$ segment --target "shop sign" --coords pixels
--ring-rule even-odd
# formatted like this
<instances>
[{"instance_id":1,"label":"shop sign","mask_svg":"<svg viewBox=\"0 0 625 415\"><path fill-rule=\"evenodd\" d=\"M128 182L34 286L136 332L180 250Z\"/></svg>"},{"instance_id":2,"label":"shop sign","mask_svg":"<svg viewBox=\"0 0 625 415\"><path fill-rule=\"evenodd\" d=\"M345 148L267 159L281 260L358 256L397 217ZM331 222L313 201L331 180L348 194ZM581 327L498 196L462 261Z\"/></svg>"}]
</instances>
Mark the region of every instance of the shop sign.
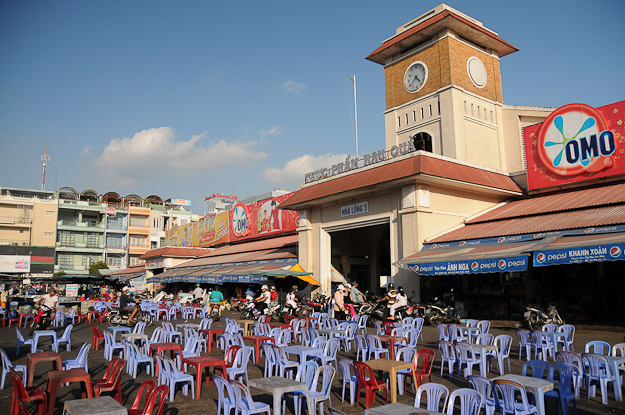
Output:
<instances>
[{"instance_id":1,"label":"shop sign","mask_svg":"<svg viewBox=\"0 0 625 415\"><path fill-rule=\"evenodd\" d=\"M151 269L164 268L164 262L165 262L163 258L158 258L160 259L147 260L145 264L145 269Z\"/></svg>"},{"instance_id":2,"label":"shop sign","mask_svg":"<svg viewBox=\"0 0 625 415\"><path fill-rule=\"evenodd\" d=\"M77 297L78 295L79 284L67 284L65 288L65 296L68 297Z\"/></svg>"},{"instance_id":3,"label":"shop sign","mask_svg":"<svg viewBox=\"0 0 625 415\"><path fill-rule=\"evenodd\" d=\"M401 156L416 151L413 140L409 140L392 147L388 150L383 149L367 154L362 157L356 157L348 156L343 162L305 174L305 184L311 183L325 178L349 172Z\"/></svg>"},{"instance_id":4,"label":"shop sign","mask_svg":"<svg viewBox=\"0 0 625 415\"><path fill-rule=\"evenodd\" d=\"M0 272L19 273L25 273L30 271L31 260L30 256L26 255L0 255Z\"/></svg>"},{"instance_id":5,"label":"shop sign","mask_svg":"<svg viewBox=\"0 0 625 415\"><path fill-rule=\"evenodd\" d=\"M606 261L625 260L625 243L617 243L615 244L607 244L583 247L539 251L533 252L533 262L534 266L544 266L561 264L578 263Z\"/></svg>"},{"instance_id":6,"label":"shop sign","mask_svg":"<svg viewBox=\"0 0 625 415\"><path fill-rule=\"evenodd\" d=\"M171 199L171 203L172 205L183 206L191 206L191 202L190 200L180 199Z\"/></svg>"},{"instance_id":7,"label":"shop sign","mask_svg":"<svg viewBox=\"0 0 625 415\"><path fill-rule=\"evenodd\" d=\"M237 240L242 240L261 236L277 234L294 231L296 230L299 217L297 211L283 210L279 208L280 204L290 197L292 194L287 194L248 205L240 202L235 205L233 209L229 211L230 223L230 241Z\"/></svg>"},{"instance_id":8,"label":"shop sign","mask_svg":"<svg viewBox=\"0 0 625 415\"><path fill-rule=\"evenodd\" d=\"M419 274L426 275L447 275L488 273L512 271L523 271L527 270L528 260L528 256L520 256L473 260L454 261L414 264L409 264L410 269Z\"/></svg>"},{"instance_id":9,"label":"shop sign","mask_svg":"<svg viewBox=\"0 0 625 415\"><path fill-rule=\"evenodd\" d=\"M595 109L585 104L569 104L554 110L543 123L523 128L525 142L529 190L616 175L625 173L625 161L622 160L625 147L625 100L617 103Z\"/></svg>"},{"instance_id":10,"label":"shop sign","mask_svg":"<svg viewBox=\"0 0 625 415\"><path fill-rule=\"evenodd\" d=\"M368 213L368 201L363 201L365 202L361 202L344 206L341 207L341 217L348 217L356 215Z\"/></svg>"},{"instance_id":11,"label":"shop sign","mask_svg":"<svg viewBox=\"0 0 625 415\"><path fill-rule=\"evenodd\" d=\"M198 228L198 245L193 245L203 247L224 243L229 241L229 216L228 212L221 212L219 213L210 214L200 219L199 223L197 224Z\"/></svg>"}]
</instances>

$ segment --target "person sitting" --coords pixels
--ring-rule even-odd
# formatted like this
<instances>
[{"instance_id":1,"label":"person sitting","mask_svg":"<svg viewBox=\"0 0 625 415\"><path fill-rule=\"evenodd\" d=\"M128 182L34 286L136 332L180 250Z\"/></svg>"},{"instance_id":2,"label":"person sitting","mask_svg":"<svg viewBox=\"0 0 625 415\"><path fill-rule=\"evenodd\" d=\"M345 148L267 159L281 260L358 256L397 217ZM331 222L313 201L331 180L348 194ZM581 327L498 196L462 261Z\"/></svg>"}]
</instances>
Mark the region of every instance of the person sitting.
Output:
<instances>
[{"instance_id":1,"label":"person sitting","mask_svg":"<svg viewBox=\"0 0 625 415\"><path fill-rule=\"evenodd\" d=\"M134 323L134 317L138 311L138 307L134 307L129 304L133 301L128 294L130 287L126 286L122 288L122 293L119 298L119 306L120 312L127 311L130 315L128 321L130 323Z\"/></svg>"},{"instance_id":2,"label":"person sitting","mask_svg":"<svg viewBox=\"0 0 625 415\"><path fill-rule=\"evenodd\" d=\"M269 304L271 299L270 294L268 290L268 286L264 284L261 288L261 294L253 301L255 301L257 310L263 315L265 310Z\"/></svg>"},{"instance_id":3,"label":"person sitting","mask_svg":"<svg viewBox=\"0 0 625 415\"><path fill-rule=\"evenodd\" d=\"M407 300L408 300L407 296L404 292L403 287L399 286L398 289L395 299L396 299L395 303L390 306L390 315L389 320L394 320L395 319L394 314L397 309L401 307L407 306L408 302Z\"/></svg>"},{"instance_id":4,"label":"person sitting","mask_svg":"<svg viewBox=\"0 0 625 415\"><path fill-rule=\"evenodd\" d=\"M298 308L296 293L298 291L298 287L297 285L293 285L291 291L287 294L286 298L286 302L285 304L293 309L293 311L297 310Z\"/></svg>"}]
</instances>

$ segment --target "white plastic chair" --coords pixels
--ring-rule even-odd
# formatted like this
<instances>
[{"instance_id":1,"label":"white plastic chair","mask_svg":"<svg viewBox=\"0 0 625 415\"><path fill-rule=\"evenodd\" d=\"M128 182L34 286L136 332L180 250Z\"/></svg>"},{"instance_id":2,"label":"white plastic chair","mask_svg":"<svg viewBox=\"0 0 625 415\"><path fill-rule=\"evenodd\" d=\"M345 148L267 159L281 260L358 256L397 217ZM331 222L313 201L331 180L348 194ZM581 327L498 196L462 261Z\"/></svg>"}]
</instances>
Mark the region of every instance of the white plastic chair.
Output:
<instances>
[{"instance_id":1,"label":"white plastic chair","mask_svg":"<svg viewBox=\"0 0 625 415\"><path fill-rule=\"evenodd\" d=\"M453 415L455 400L460 399L460 405L461 415L479 415L482 406L483 398L479 392L475 390L467 388L462 388L454 390L450 395L447 406L447 415Z\"/></svg>"},{"instance_id":2,"label":"white plastic chair","mask_svg":"<svg viewBox=\"0 0 625 415\"><path fill-rule=\"evenodd\" d=\"M6 375L10 373L10 369L22 372L22 379L24 384L26 384L27 374L27 369L26 365L13 365L5 351L5 350L0 348L0 354L2 362L2 377L0 387L0 389L4 389Z\"/></svg>"},{"instance_id":3,"label":"white plastic chair","mask_svg":"<svg viewBox=\"0 0 625 415\"><path fill-rule=\"evenodd\" d=\"M70 359L63 361L63 370L67 370L77 368L82 368L86 371L88 371L88 358L89 352L91 348L91 344L86 342L81 346L76 359Z\"/></svg>"},{"instance_id":4,"label":"white plastic chair","mask_svg":"<svg viewBox=\"0 0 625 415\"><path fill-rule=\"evenodd\" d=\"M56 339L56 349L59 350L59 344L63 341L66 345L66 351L71 351L71 333L73 328L73 324L69 324L66 328L62 336Z\"/></svg>"},{"instance_id":5,"label":"white plastic chair","mask_svg":"<svg viewBox=\"0 0 625 415\"><path fill-rule=\"evenodd\" d=\"M439 412L445 409L446 407L449 396L449 392L448 388L441 384L433 383L427 383L419 386L417 390L414 405L415 408L420 408L423 393L425 393L427 398L427 404L426 408L428 411ZM441 399L442 401L442 409L438 409L441 407Z\"/></svg>"}]
</instances>

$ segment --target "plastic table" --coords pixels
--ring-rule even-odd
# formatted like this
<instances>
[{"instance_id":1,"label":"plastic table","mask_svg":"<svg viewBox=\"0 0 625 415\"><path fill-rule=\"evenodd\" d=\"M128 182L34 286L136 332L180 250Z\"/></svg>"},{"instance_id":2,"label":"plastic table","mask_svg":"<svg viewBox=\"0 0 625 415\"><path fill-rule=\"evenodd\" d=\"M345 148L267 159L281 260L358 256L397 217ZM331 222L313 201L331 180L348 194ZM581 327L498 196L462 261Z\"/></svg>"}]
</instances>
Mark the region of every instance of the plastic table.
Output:
<instances>
[{"instance_id":1,"label":"plastic table","mask_svg":"<svg viewBox=\"0 0 625 415\"><path fill-rule=\"evenodd\" d=\"M153 349L157 353L161 354L164 352L169 350L171 359L174 360L176 351L182 357L182 349L180 344L168 342L169 343L154 343L150 345L150 349L149 352L151 356ZM155 370L155 376L159 375L158 374L158 364Z\"/></svg>"},{"instance_id":2,"label":"plastic table","mask_svg":"<svg viewBox=\"0 0 625 415\"><path fill-rule=\"evenodd\" d=\"M309 398L307 384L303 382L299 382L291 379L275 376L271 377L252 379L249 380L249 386L272 394L273 398L273 415L282 415L281 407L282 395L287 392L299 391L303 391L305 395L309 414L313 414L315 410L314 405Z\"/></svg>"},{"instance_id":3,"label":"plastic table","mask_svg":"<svg viewBox=\"0 0 625 415\"><path fill-rule=\"evenodd\" d=\"M407 339L404 337L398 336L382 335L381 335L377 337L379 337L381 342L384 343L389 343L390 355L391 360L395 359L395 342L402 341L407 342Z\"/></svg>"},{"instance_id":4,"label":"plastic table","mask_svg":"<svg viewBox=\"0 0 625 415\"><path fill-rule=\"evenodd\" d=\"M487 369L487 351L493 351L497 352L497 348L493 345L483 345L471 344L472 349L477 352L480 356L480 376L487 377L488 370Z\"/></svg>"},{"instance_id":5,"label":"plastic table","mask_svg":"<svg viewBox=\"0 0 625 415\"><path fill-rule=\"evenodd\" d=\"M227 379L226 367L225 360L210 356L197 356L195 357L188 357L182 359L182 363L185 364L195 366L196 370L196 378L195 385L196 389L195 396L195 400L200 399L200 394L202 382L202 376L205 369L214 366L220 366L223 372L223 376ZM206 384L209 385L210 383L210 376L206 376Z\"/></svg>"},{"instance_id":6,"label":"plastic table","mask_svg":"<svg viewBox=\"0 0 625 415\"><path fill-rule=\"evenodd\" d=\"M216 347L217 334L225 333L225 329L203 329L198 331L201 333L206 334L208 338L207 341L208 353L210 353L212 349L212 345L215 344Z\"/></svg>"},{"instance_id":7,"label":"plastic table","mask_svg":"<svg viewBox=\"0 0 625 415\"><path fill-rule=\"evenodd\" d=\"M288 354L294 354L298 356L299 363L302 363L306 361L307 356L312 355L318 355L324 352L322 348L314 348L301 345L294 345L292 346L286 346L281 348Z\"/></svg>"},{"instance_id":8,"label":"plastic table","mask_svg":"<svg viewBox=\"0 0 625 415\"><path fill-rule=\"evenodd\" d=\"M251 335L253 336L243 336L243 340L252 341L255 345L255 349L254 362L255 364L260 356L260 344L263 342L268 341L272 341L275 345L275 340L273 337L269 336L255 335Z\"/></svg>"},{"instance_id":9,"label":"plastic table","mask_svg":"<svg viewBox=\"0 0 625 415\"><path fill-rule=\"evenodd\" d=\"M63 414L72 415L127 415L127 409L110 396L100 396L95 398L66 401L64 405Z\"/></svg>"},{"instance_id":10,"label":"plastic table","mask_svg":"<svg viewBox=\"0 0 625 415\"><path fill-rule=\"evenodd\" d=\"M246 336L250 334L250 326L256 323L256 321L254 320L236 320L236 323L243 326L244 328L244 335L246 335Z\"/></svg>"},{"instance_id":11,"label":"plastic table","mask_svg":"<svg viewBox=\"0 0 625 415\"><path fill-rule=\"evenodd\" d=\"M81 383L82 397L93 398L93 393L90 375L83 368L77 368L63 371L52 371L48 373L48 385L47 390L49 398L48 405L48 411L49 415L53 414L57 390L59 386L65 383L79 382Z\"/></svg>"},{"instance_id":12,"label":"plastic table","mask_svg":"<svg viewBox=\"0 0 625 415\"><path fill-rule=\"evenodd\" d=\"M408 369L413 368L413 363L386 359L375 359L363 362L365 363L375 370L381 371L385 371L389 373L390 387L390 397L391 403L397 402L397 370ZM414 370L413 373L413 380L415 385L417 384L414 375Z\"/></svg>"},{"instance_id":13,"label":"plastic table","mask_svg":"<svg viewBox=\"0 0 625 415\"><path fill-rule=\"evenodd\" d=\"M107 330L113 333L113 338L116 342L117 334L118 333L131 333L131 331L130 327L123 326L119 326L115 327L108 327Z\"/></svg>"},{"instance_id":14,"label":"plastic table","mask_svg":"<svg viewBox=\"0 0 625 415\"><path fill-rule=\"evenodd\" d=\"M481 329L478 327L460 327L461 331L467 335L467 342L469 343L473 343L474 336L476 339L478 334L479 335Z\"/></svg>"},{"instance_id":15,"label":"plastic table","mask_svg":"<svg viewBox=\"0 0 625 415\"><path fill-rule=\"evenodd\" d=\"M509 374L497 377L491 380L507 380L519 383L533 392L536 399L537 415L545 415L544 394L547 391L554 389L554 383L546 380L527 376Z\"/></svg>"},{"instance_id":16,"label":"plastic table","mask_svg":"<svg viewBox=\"0 0 625 415\"><path fill-rule=\"evenodd\" d=\"M29 353L27 356L27 364L28 376L27 385L28 387L32 386L36 364L42 362L52 362L54 370L60 370L62 367L62 358L60 354L53 352L41 352L39 353Z\"/></svg>"},{"instance_id":17,"label":"plastic table","mask_svg":"<svg viewBox=\"0 0 625 415\"><path fill-rule=\"evenodd\" d=\"M56 346L57 342L57 338L56 331L52 330L36 330L33 334L33 341L31 345L31 353L37 353L37 345L40 337L48 336L52 338L51 340L52 344L52 350L58 352Z\"/></svg>"},{"instance_id":18,"label":"plastic table","mask_svg":"<svg viewBox=\"0 0 625 415\"><path fill-rule=\"evenodd\" d=\"M442 413L427 410L419 408L415 408L414 406L402 404L403 403L393 403L365 410L364 415L387 415L391 414L396 415L410 415L414 414L423 415L439 415Z\"/></svg>"}]
</instances>

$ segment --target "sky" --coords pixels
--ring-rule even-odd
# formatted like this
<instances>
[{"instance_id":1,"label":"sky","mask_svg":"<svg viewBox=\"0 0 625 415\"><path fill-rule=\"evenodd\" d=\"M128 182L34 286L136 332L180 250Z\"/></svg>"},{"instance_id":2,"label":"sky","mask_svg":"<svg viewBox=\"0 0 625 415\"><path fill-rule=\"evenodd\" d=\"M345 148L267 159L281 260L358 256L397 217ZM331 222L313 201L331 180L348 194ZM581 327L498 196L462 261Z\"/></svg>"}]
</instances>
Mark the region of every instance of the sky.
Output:
<instances>
[{"instance_id":1,"label":"sky","mask_svg":"<svg viewBox=\"0 0 625 415\"><path fill-rule=\"evenodd\" d=\"M0 186L37 189L41 186L41 155L47 143L51 157L45 188L50 191L65 186L96 191L191 200L193 212L202 214L204 197L214 193L235 194L243 198L276 189L297 190L306 173L355 155L352 75L356 74L359 154L384 149L384 67L364 59L403 24L438 5L439 1L325 1L307 2L115 1L97 2L0 0ZM504 104L558 107L575 101L597 107L625 99L625 57L623 53L625 4L622 0L570 1L447 1L451 6L482 22L520 50L501 59Z\"/></svg>"}]
</instances>

